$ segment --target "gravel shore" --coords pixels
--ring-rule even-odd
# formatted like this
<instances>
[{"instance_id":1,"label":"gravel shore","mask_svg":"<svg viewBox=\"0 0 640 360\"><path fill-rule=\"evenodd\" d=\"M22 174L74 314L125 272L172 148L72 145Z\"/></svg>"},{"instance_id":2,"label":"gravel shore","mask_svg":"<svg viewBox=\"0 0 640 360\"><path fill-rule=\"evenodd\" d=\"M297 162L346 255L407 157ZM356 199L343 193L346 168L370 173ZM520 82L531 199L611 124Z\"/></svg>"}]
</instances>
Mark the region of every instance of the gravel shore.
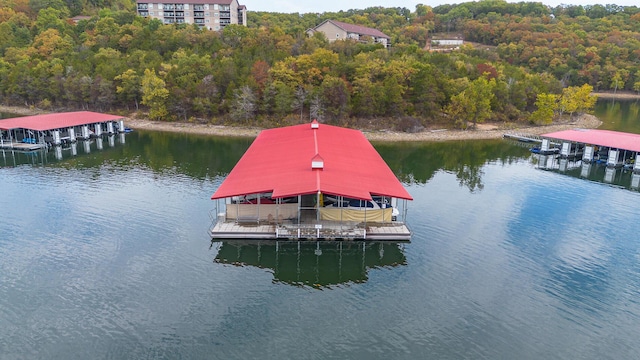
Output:
<instances>
[{"instance_id":1,"label":"gravel shore","mask_svg":"<svg viewBox=\"0 0 640 360\"><path fill-rule=\"evenodd\" d=\"M505 133L509 133L521 135L534 135L576 128L598 128L602 123L597 117L587 114L583 114L568 122L555 123L551 125L516 127L497 124L479 124L475 130L460 130L438 129L425 130L417 133L406 133L390 131L362 131L369 140L381 142L423 141L439 141L495 139L502 138ZM218 136L241 137L256 137L262 129L257 128L235 127L216 125L186 123L182 122L163 122L132 118L125 118L125 125L134 129L185 133ZM30 108L0 106L0 111L24 115L33 115L46 112Z\"/></svg>"},{"instance_id":2,"label":"gravel shore","mask_svg":"<svg viewBox=\"0 0 640 360\"><path fill-rule=\"evenodd\" d=\"M492 124L479 124L476 130L455 130L441 129L427 130L416 133L406 133L390 131L362 131L370 141L387 141L391 142L414 141L435 141L497 139L502 138L505 133L515 133L521 135L534 135L576 128L598 128L602 123L596 116L584 114L570 122L560 123L544 126L508 127ZM163 122L135 119L128 119L125 124L134 129L140 129L221 136L246 137L255 137L263 129L196 124L173 122Z\"/></svg>"}]
</instances>

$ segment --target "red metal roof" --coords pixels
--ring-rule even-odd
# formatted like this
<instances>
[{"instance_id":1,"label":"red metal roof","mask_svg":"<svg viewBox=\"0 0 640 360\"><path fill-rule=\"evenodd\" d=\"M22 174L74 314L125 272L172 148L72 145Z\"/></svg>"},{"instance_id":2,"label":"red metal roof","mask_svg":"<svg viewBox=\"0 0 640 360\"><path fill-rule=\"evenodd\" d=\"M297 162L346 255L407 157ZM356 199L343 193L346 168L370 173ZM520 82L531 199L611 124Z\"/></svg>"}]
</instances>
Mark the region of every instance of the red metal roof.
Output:
<instances>
[{"instance_id":1,"label":"red metal roof","mask_svg":"<svg viewBox=\"0 0 640 360\"><path fill-rule=\"evenodd\" d=\"M5 130L18 129L22 128L37 131L43 131L70 127L89 124L120 120L124 117L114 115L85 111L77 112L57 113L20 117L0 120L0 129Z\"/></svg>"},{"instance_id":2,"label":"red metal roof","mask_svg":"<svg viewBox=\"0 0 640 360\"><path fill-rule=\"evenodd\" d=\"M322 193L360 199L371 199L371 195L381 195L412 200L412 198L382 158L360 131L322 124L315 130L309 123L293 126L262 131L213 195L211 199L216 199L247 194L273 192L272 197L277 198L308 194ZM312 169L312 161L315 168L321 165L321 169Z\"/></svg>"},{"instance_id":3,"label":"red metal roof","mask_svg":"<svg viewBox=\"0 0 640 360\"><path fill-rule=\"evenodd\" d=\"M608 147L632 151L640 152L640 134L635 134L605 130L587 129L577 129L573 130L567 130L540 135L543 137L548 138L575 142Z\"/></svg>"}]
</instances>

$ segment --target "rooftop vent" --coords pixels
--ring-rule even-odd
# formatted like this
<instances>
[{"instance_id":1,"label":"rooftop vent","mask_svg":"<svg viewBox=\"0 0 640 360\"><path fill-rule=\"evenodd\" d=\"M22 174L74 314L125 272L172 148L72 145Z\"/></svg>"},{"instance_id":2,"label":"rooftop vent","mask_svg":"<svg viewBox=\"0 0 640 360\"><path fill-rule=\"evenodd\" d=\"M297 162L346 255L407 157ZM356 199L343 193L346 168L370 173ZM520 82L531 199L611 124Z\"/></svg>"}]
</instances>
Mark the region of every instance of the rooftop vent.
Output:
<instances>
[{"instance_id":1,"label":"rooftop vent","mask_svg":"<svg viewBox=\"0 0 640 360\"><path fill-rule=\"evenodd\" d=\"M313 120L311 124L311 128L314 129L318 129L319 127L319 122L318 124L317 120Z\"/></svg>"},{"instance_id":2,"label":"rooftop vent","mask_svg":"<svg viewBox=\"0 0 640 360\"><path fill-rule=\"evenodd\" d=\"M316 154L312 159L312 164L311 162L312 169L323 169L324 165L324 161L322 157L320 155Z\"/></svg>"}]
</instances>

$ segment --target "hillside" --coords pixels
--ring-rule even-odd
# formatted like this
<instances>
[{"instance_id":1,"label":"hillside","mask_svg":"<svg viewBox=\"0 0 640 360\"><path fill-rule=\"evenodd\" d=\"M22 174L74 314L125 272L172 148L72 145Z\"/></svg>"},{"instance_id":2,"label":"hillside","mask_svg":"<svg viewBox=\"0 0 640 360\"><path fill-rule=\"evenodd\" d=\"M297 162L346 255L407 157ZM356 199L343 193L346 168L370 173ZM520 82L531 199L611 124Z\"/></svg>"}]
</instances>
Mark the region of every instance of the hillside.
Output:
<instances>
[{"instance_id":1,"label":"hillside","mask_svg":"<svg viewBox=\"0 0 640 360\"><path fill-rule=\"evenodd\" d=\"M137 16L131 2L79 3L48 1L0 0L0 104L38 107L48 111L85 109L123 113L139 112L153 120L268 127L290 124L316 118L325 122L355 127L413 132L432 127L464 128L487 121L508 124L546 123L563 115L590 111L585 90L640 91L640 10L636 7L564 5L553 9L536 2L511 4L503 1L484 1L432 7L420 5L415 9L379 7L322 14L289 14L249 12L247 27L232 25L219 32L202 30L191 24L168 25ZM308 38L304 31L328 18L378 29L391 37L391 49L372 43L349 41L330 42L320 34ZM452 53L434 53L423 50L430 33L462 33L466 44ZM89 15L88 20L69 21L73 15Z\"/></svg>"}]
</instances>

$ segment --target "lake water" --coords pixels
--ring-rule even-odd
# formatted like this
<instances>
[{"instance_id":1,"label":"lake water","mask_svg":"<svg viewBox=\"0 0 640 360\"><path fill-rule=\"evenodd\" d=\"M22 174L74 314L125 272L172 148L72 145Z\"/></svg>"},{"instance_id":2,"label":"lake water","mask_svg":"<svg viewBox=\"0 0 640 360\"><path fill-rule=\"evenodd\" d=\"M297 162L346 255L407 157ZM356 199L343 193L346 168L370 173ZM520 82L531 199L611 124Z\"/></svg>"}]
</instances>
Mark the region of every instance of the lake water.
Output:
<instances>
[{"instance_id":1,"label":"lake water","mask_svg":"<svg viewBox=\"0 0 640 360\"><path fill-rule=\"evenodd\" d=\"M315 243L211 243L209 236L211 195L252 141L139 131L99 144L64 149L56 155L0 153L0 196L3 213L0 219L0 359L93 359L184 358L195 359L300 358L399 359L632 359L640 352L640 245L637 226L640 213L640 192L632 184L632 174L619 171L608 179L604 168L593 167L585 177L580 163L566 164L566 170L531 155L521 144L501 140L415 144L376 144L377 149L402 180L415 200L409 204L408 222L415 233L410 244L390 244L353 242Z\"/></svg>"}]
</instances>

